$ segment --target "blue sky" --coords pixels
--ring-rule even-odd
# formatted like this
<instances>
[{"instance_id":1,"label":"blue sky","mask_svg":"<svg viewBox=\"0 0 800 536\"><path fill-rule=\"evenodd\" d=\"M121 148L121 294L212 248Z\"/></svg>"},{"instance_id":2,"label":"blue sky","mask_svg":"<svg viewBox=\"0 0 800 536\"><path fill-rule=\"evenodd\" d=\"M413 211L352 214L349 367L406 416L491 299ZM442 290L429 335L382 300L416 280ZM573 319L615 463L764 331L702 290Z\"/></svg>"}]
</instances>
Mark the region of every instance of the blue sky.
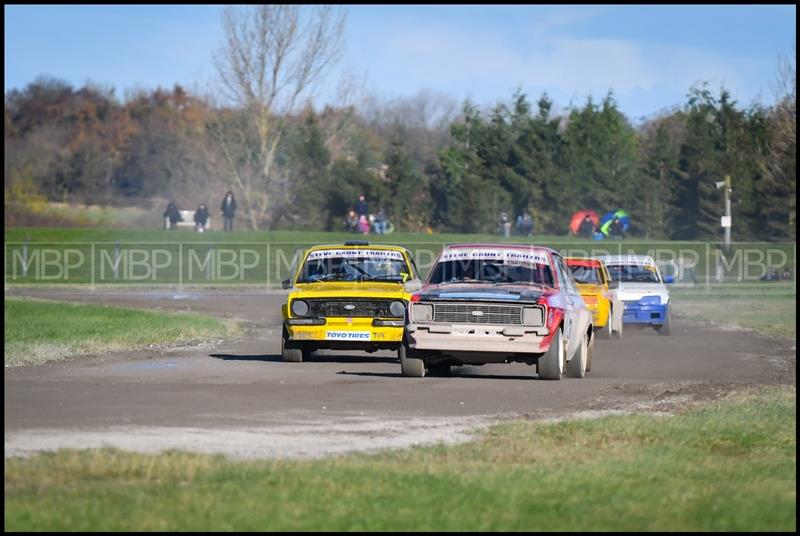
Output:
<instances>
[{"instance_id":1,"label":"blue sky","mask_svg":"<svg viewBox=\"0 0 800 536\"><path fill-rule=\"evenodd\" d=\"M770 87L780 54L791 54L796 35L796 5L754 6L605 6L591 5L569 6L434 6L348 6L347 49L342 68L365 78L370 89L382 97L409 96L425 89L445 93L459 100L469 97L483 106L507 99L518 86L535 98L546 90L559 108L584 102L588 94L600 99L612 88L622 111L634 120L684 102L689 86L707 80L714 90L723 85L743 104L772 101ZM87 81L116 88L121 98L125 89L181 84L191 89L207 89L213 77L212 54L221 41L220 6L148 6L5 6L5 90L23 87L40 75L51 75L79 86Z\"/></svg>"}]
</instances>

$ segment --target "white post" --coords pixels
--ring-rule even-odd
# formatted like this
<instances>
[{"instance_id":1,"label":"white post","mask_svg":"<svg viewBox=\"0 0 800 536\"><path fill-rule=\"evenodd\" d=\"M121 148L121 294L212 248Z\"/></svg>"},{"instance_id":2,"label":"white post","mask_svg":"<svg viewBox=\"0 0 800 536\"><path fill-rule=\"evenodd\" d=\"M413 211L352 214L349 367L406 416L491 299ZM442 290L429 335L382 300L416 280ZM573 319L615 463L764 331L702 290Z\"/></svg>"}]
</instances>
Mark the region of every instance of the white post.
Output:
<instances>
[{"instance_id":1,"label":"white post","mask_svg":"<svg viewBox=\"0 0 800 536\"><path fill-rule=\"evenodd\" d=\"M725 212L728 223L728 226L725 227L725 232L724 234L726 250L729 251L731 238L731 203L730 199L731 187L731 179L730 175L725 175Z\"/></svg>"}]
</instances>

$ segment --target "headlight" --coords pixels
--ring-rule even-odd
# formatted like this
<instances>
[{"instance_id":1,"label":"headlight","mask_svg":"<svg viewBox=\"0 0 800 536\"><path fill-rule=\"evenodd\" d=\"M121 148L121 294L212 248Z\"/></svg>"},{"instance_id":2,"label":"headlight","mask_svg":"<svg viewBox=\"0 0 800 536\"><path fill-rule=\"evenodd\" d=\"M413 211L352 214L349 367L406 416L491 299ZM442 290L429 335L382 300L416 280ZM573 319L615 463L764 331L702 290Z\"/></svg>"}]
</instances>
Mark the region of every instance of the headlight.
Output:
<instances>
[{"instance_id":1,"label":"headlight","mask_svg":"<svg viewBox=\"0 0 800 536\"><path fill-rule=\"evenodd\" d=\"M308 303L302 300L296 300L292 302L291 309L292 313L296 316L303 316L307 314L309 310Z\"/></svg>"},{"instance_id":2,"label":"headlight","mask_svg":"<svg viewBox=\"0 0 800 536\"><path fill-rule=\"evenodd\" d=\"M659 305L661 302L661 297L657 295L654 296L652 295L650 296L644 296L640 301L641 304L655 305Z\"/></svg>"},{"instance_id":3,"label":"headlight","mask_svg":"<svg viewBox=\"0 0 800 536\"><path fill-rule=\"evenodd\" d=\"M530 326L540 326L544 324L543 312L542 308L536 307L523 307L522 321L523 325Z\"/></svg>"},{"instance_id":4,"label":"headlight","mask_svg":"<svg viewBox=\"0 0 800 536\"><path fill-rule=\"evenodd\" d=\"M421 321L431 321L433 317L433 306L429 304L414 304L411 310L412 314L412 320L416 322Z\"/></svg>"},{"instance_id":5,"label":"headlight","mask_svg":"<svg viewBox=\"0 0 800 536\"><path fill-rule=\"evenodd\" d=\"M393 317L403 317L405 313L405 306L404 302L400 301L393 301L390 303L389 310Z\"/></svg>"}]
</instances>

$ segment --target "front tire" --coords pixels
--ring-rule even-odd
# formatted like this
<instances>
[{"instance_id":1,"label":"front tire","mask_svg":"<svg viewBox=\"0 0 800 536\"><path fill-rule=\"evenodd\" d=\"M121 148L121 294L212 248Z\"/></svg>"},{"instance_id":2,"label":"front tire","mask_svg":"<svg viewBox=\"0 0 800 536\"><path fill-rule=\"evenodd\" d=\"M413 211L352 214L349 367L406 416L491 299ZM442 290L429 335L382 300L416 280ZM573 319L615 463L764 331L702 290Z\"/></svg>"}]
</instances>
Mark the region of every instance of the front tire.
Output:
<instances>
[{"instance_id":1,"label":"front tire","mask_svg":"<svg viewBox=\"0 0 800 536\"><path fill-rule=\"evenodd\" d=\"M588 362L588 334L584 333L579 347L575 354L567 365L567 372L570 377L577 378L583 378L586 374Z\"/></svg>"},{"instance_id":2,"label":"front tire","mask_svg":"<svg viewBox=\"0 0 800 536\"><path fill-rule=\"evenodd\" d=\"M547 351L538 361L537 367L539 378L547 380L560 380L564 369L564 358L565 352L564 348L561 328L559 327L556 332Z\"/></svg>"},{"instance_id":3,"label":"front tire","mask_svg":"<svg viewBox=\"0 0 800 536\"><path fill-rule=\"evenodd\" d=\"M672 308L668 307L664 324L654 327L659 335L667 336L671 335L671 309Z\"/></svg>"},{"instance_id":4,"label":"front tire","mask_svg":"<svg viewBox=\"0 0 800 536\"><path fill-rule=\"evenodd\" d=\"M402 344L398 350L398 355L400 362L402 375L406 377L414 377L421 378L425 376L425 362L421 359L412 357L408 357L409 350L405 344Z\"/></svg>"},{"instance_id":5,"label":"front tire","mask_svg":"<svg viewBox=\"0 0 800 536\"><path fill-rule=\"evenodd\" d=\"M282 338L282 349L281 347L282 358L284 362L289 362L298 363L303 361L304 351L301 343L289 340L285 332Z\"/></svg>"}]
</instances>

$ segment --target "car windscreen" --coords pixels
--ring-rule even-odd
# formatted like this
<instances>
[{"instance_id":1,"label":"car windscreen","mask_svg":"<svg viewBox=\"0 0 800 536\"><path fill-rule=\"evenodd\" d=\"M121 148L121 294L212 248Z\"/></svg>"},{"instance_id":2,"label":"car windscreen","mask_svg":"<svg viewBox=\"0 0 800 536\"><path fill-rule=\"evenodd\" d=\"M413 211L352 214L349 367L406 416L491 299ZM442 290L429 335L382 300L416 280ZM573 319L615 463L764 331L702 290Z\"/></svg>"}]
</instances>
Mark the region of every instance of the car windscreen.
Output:
<instances>
[{"instance_id":1,"label":"car windscreen","mask_svg":"<svg viewBox=\"0 0 800 536\"><path fill-rule=\"evenodd\" d=\"M574 278L577 283L598 284L602 284L599 267L591 266L569 265L569 269L570 269Z\"/></svg>"},{"instance_id":2,"label":"car windscreen","mask_svg":"<svg viewBox=\"0 0 800 536\"><path fill-rule=\"evenodd\" d=\"M608 265L607 268L613 280L625 282L660 283L655 266L643 264L625 264L623 265Z\"/></svg>"},{"instance_id":3,"label":"car windscreen","mask_svg":"<svg viewBox=\"0 0 800 536\"><path fill-rule=\"evenodd\" d=\"M395 251L324 250L310 253L300 272L297 283L311 283L329 281L362 281L367 280L374 281L403 282L410 278L410 270L401 252Z\"/></svg>"},{"instance_id":4,"label":"car windscreen","mask_svg":"<svg viewBox=\"0 0 800 536\"><path fill-rule=\"evenodd\" d=\"M553 287L554 283L552 272L549 266L542 264L525 264L510 262L504 260L471 259L467 260L460 260L440 261L433 270L428 283L437 284L451 282L475 282L535 284Z\"/></svg>"}]
</instances>

